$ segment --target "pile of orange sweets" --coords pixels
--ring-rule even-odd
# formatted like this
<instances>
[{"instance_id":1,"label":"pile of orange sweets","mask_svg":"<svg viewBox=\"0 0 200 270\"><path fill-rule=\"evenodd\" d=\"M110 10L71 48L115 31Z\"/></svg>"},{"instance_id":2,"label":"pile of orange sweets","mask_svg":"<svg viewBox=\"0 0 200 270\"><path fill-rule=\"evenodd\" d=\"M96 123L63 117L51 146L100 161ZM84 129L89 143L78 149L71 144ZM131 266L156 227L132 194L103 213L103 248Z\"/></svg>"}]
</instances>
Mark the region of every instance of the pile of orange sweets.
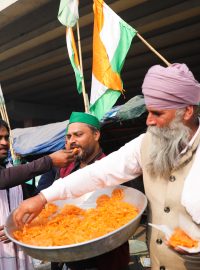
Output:
<instances>
[{"instance_id":1,"label":"pile of orange sweets","mask_svg":"<svg viewBox=\"0 0 200 270\"><path fill-rule=\"evenodd\" d=\"M60 209L54 204L47 204L38 217L34 219L31 223L24 226L23 229L15 231L13 236L19 241L30 245L39 246L60 246L81 243L102 236L119 228L130 221L138 215L138 209L131 204L123 201L124 193L122 189L114 189L111 196L106 195L102 195L97 198L96 204L97 204L96 208L82 209L74 205L67 205L67 204Z\"/></svg>"},{"instance_id":2,"label":"pile of orange sweets","mask_svg":"<svg viewBox=\"0 0 200 270\"><path fill-rule=\"evenodd\" d=\"M169 240L168 244L173 247L182 246L189 248L197 247L199 242L193 239L185 233L182 229L178 228L176 228L173 233Z\"/></svg>"}]
</instances>

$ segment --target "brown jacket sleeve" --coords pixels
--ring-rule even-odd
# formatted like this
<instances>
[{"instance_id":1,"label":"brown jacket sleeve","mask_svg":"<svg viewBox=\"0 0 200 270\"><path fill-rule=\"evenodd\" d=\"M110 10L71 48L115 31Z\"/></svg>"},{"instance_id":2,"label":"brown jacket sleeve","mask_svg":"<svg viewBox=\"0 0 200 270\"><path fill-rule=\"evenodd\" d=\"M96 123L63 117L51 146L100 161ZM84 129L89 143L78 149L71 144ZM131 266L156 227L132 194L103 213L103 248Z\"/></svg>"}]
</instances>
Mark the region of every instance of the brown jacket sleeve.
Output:
<instances>
[{"instance_id":1,"label":"brown jacket sleeve","mask_svg":"<svg viewBox=\"0 0 200 270\"><path fill-rule=\"evenodd\" d=\"M29 163L16 166L7 168L0 167L0 189L4 189L13 187L22 184L27 181L31 179L35 176L42 174L48 171L52 168L52 161L50 157L49 156L45 156L41 158L40 158Z\"/></svg>"}]
</instances>

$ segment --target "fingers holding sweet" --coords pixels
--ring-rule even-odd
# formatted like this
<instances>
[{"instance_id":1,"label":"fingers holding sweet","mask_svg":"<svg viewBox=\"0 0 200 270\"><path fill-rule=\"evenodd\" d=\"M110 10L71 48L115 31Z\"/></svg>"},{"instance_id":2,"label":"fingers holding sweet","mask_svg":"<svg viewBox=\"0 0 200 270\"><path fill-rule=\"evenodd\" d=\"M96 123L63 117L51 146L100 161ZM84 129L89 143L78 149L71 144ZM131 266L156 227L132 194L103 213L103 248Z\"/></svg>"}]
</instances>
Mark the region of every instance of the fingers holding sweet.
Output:
<instances>
[{"instance_id":1,"label":"fingers holding sweet","mask_svg":"<svg viewBox=\"0 0 200 270\"><path fill-rule=\"evenodd\" d=\"M36 196L23 201L19 206L14 212L13 215L13 219L17 227L21 227L25 225L23 224L29 223L41 212L47 202L44 196L45 195L40 194Z\"/></svg>"}]
</instances>

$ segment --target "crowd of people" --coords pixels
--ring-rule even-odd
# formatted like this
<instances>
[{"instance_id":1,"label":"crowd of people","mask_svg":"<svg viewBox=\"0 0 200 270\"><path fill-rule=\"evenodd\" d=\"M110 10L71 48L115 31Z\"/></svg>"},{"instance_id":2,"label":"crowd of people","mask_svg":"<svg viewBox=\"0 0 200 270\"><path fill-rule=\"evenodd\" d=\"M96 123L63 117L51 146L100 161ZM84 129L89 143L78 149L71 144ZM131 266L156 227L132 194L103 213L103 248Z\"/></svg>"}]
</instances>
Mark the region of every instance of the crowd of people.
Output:
<instances>
[{"instance_id":1,"label":"crowd of people","mask_svg":"<svg viewBox=\"0 0 200 270\"><path fill-rule=\"evenodd\" d=\"M17 225L22 226L27 222L31 222L41 211L46 203L61 199L76 197L99 188L121 184L136 178L142 174L145 192L148 200L148 221L154 224L163 224L172 228L183 227L191 237L200 240L200 206L198 192L199 182L198 178L200 151L200 129L199 120L200 84L195 79L192 73L185 64L173 64L168 67L156 65L149 69L144 79L142 90L148 114L146 122L147 126L147 131L126 144L117 151L105 156L99 144L100 132L100 126L97 118L89 114L77 112L72 112L66 134L66 149L27 164L16 167L5 168L9 144L9 128L4 124L0 124L0 155L1 165L0 169L1 209L8 209L1 218L1 241L7 241L3 231L3 226L7 217L12 209L17 208L14 213L14 218ZM147 241L150 254L152 270L195 270L200 269L200 254L183 254L178 250L174 250L166 244L164 234L156 229L148 227L147 234ZM74 263L70 262L65 263L72 270L96 269L121 270L128 269L129 257L129 248L127 242L118 248L102 255L87 260ZM2 257L6 257L6 261L1 258L6 267L2 264L0 269L13 269L19 270L28 269L26 255L18 256L13 243L5 244L1 243ZM17 188L32 176L45 173L38 184L38 195L23 201L22 196L13 205L11 193L13 187ZM52 262L52 269L62 269L64 263L56 262ZM14 256L8 259L8 244L13 248ZM24 262L22 266L18 266L20 261ZM19 189L13 192L20 194ZM73 151L76 147L77 152Z\"/></svg>"}]
</instances>

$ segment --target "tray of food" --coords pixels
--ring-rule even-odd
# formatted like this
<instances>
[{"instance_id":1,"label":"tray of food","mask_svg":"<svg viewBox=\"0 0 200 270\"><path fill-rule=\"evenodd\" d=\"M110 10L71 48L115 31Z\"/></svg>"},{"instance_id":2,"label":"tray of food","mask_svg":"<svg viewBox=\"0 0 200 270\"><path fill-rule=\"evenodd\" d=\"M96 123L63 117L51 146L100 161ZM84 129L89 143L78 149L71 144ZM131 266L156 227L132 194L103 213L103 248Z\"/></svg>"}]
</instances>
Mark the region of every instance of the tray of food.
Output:
<instances>
[{"instance_id":1,"label":"tray of food","mask_svg":"<svg viewBox=\"0 0 200 270\"><path fill-rule=\"evenodd\" d=\"M145 195L141 192L132 188L120 185L113 187L109 187L92 192L75 199L57 201L52 204L47 204L45 208L35 220L21 228L17 228L13 220L13 214L11 213L8 218L5 225L5 232L8 238L23 249L29 255L37 259L51 261L69 262L81 260L97 256L116 248L128 240L132 236L139 225L141 217L147 205L147 200Z\"/></svg>"}]
</instances>

